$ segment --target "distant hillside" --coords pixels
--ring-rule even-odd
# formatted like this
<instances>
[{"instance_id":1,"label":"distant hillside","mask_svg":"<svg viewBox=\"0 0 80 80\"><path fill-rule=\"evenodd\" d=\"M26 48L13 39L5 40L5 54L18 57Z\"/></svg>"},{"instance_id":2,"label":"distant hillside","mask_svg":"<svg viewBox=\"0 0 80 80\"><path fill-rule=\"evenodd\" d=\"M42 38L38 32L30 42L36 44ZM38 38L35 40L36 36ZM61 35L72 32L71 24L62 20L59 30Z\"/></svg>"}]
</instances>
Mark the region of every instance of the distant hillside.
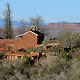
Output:
<instances>
[{"instance_id":1,"label":"distant hillside","mask_svg":"<svg viewBox=\"0 0 80 80\"><path fill-rule=\"evenodd\" d=\"M47 23L49 24L45 27L50 28L58 29L65 28L69 28L76 29L80 29L80 23Z\"/></svg>"},{"instance_id":2,"label":"distant hillside","mask_svg":"<svg viewBox=\"0 0 80 80\"><path fill-rule=\"evenodd\" d=\"M52 38L50 39L57 37L58 36L60 31L65 28L70 28L74 30L72 31L75 31L80 32L80 23L47 23L49 24L45 27L50 29L48 29L49 31L48 36L46 36L46 39Z\"/></svg>"},{"instance_id":3,"label":"distant hillside","mask_svg":"<svg viewBox=\"0 0 80 80\"><path fill-rule=\"evenodd\" d=\"M21 24L19 21L12 21L12 24L14 29L18 28ZM4 20L0 20L0 26L3 27L4 25ZM46 27L44 26L49 24L48 23L43 23L43 26L41 27ZM30 24L28 23L26 25L28 28Z\"/></svg>"}]
</instances>

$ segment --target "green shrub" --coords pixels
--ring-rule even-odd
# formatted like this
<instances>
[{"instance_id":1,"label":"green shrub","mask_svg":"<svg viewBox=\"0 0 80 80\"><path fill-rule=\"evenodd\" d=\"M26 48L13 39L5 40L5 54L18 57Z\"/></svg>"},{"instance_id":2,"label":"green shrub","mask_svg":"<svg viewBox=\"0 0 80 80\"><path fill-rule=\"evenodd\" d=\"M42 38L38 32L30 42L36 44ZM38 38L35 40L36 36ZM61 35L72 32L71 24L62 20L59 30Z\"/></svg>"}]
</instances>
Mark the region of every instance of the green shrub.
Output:
<instances>
[{"instance_id":1,"label":"green shrub","mask_svg":"<svg viewBox=\"0 0 80 80\"><path fill-rule=\"evenodd\" d=\"M29 53L33 52L33 48L28 47L26 50L26 53L31 54Z\"/></svg>"},{"instance_id":2,"label":"green shrub","mask_svg":"<svg viewBox=\"0 0 80 80\"><path fill-rule=\"evenodd\" d=\"M5 55L4 54L2 51L0 54L0 58L1 58Z\"/></svg>"},{"instance_id":3,"label":"green shrub","mask_svg":"<svg viewBox=\"0 0 80 80\"><path fill-rule=\"evenodd\" d=\"M27 55L24 55L23 60L23 64L27 64L28 67L31 67L31 58L26 56Z\"/></svg>"},{"instance_id":4,"label":"green shrub","mask_svg":"<svg viewBox=\"0 0 80 80\"><path fill-rule=\"evenodd\" d=\"M46 46L47 46L47 45L49 42L50 41L46 40L41 43Z\"/></svg>"},{"instance_id":5,"label":"green shrub","mask_svg":"<svg viewBox=\"0 0 80 80\"><path fill-rule=\"evenodd\" d=\"M72 80L80 80L80 58L74 58L72 61L72 67L70 71L70 75Z\"/></svg>"},{"instance_id":6,"label":"green shrub","mask_svg":"<svg viewBox=\"0 0 80 80\"><path fill-rule=\"evenodd\" d=\"M26 50L26 53L36 52L35 53L37 52L42 53L44 51L43 46L39 46L41 47L36 47L30 48L29 46Z\"/></svg>"},{"instance_id":7,"label":"green shrub","mask_svg":"<svg viewBox=\"0 0 80 80\"><path fill-rule=\"evenodd\" d=\"M35 50L40 53L41 53L45 50L43 50L43 46L39 46L41 47L36 47Z\"/></svg>"},{"instance_id":8,"label":"green shrub","mask_svg":"<svg viewBox=\"0 0 80 80\"><path fill-rule=\"evenodd\" d=\"M72 59L72 52L71 54L70 50L68 54L65 50L62 50L59 56L61 58L68 60Z\"/></svg>"},{"instance_id":9,"label":"green shrub","mask_svg":"<svg viewBox=\"0 0 80 80\"><path fill-rule=\"evenodd\" d=\"M70 63L63 59L60 59L56 56L47 56L47 58L43 60L42 59L39 63L38 62L32 70L31 68L32 74L32 78L33 76L34 80L70 80L68 76L69 75L68 72L69 71L71 67L69 66L71 66ZM35 77L35 75L36 75L36 76Z\"/></svg>"},{"instance_id":10,"label":"green shrub","mask_svg":"<svg viewBox=\"0 0 80 80\"><path fill-rule=\"evenodd\" d=\"M8 61L4 62L6 63L0 64L0 80L80 80L80 56L78 59L77 57L72 60L67 61L64 59L60 58L57 56L48 56L44 59L42 59L34 65L30 67L30 65L26 65L31 63L29 61L32 59L25 57L27 56L24 56L24 60L18 59L13 61L7 62ZM24 61L26 64L23 64Z\"/></svg>"}]
</instances>

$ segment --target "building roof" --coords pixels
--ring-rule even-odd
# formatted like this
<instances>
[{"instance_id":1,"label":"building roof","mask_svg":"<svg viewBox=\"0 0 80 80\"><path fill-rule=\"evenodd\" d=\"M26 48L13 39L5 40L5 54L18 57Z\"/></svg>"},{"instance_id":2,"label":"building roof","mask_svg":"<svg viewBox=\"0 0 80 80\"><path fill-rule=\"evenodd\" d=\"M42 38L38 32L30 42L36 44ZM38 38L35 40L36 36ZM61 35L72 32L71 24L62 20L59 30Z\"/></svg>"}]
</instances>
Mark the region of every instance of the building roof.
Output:
<instances>
[{"instance_id":1,"label":"building roof","mask_svg":"<svg viewBox=\"0 0 80 80\"><path fill-rule=\"evenodd\" d=\"M15 38L20 37L30 32L37 36L41 36L44 35L44 34L38 31L30 31L26 32L22 34L16 36Z\"/></svg>"},{"instance_id":2,"label":"building roof","mask_svg":"<svg viewBox=\"0 0 80 80\"><path fill-rule=\"evenodd\" d=\"M31 31L33 32L39 36L41 35L45 35L44 34L38 31Z\"/></svg>"},{"instance_id":3,"label":"building roof","mask_svg":"<svg viewBox=\"0 0 80 80\"><path fill-rule=\"evenodd\" d=\"M0 39L6 39L4 37L0 36Z\"/></svg>"}]
</instances>

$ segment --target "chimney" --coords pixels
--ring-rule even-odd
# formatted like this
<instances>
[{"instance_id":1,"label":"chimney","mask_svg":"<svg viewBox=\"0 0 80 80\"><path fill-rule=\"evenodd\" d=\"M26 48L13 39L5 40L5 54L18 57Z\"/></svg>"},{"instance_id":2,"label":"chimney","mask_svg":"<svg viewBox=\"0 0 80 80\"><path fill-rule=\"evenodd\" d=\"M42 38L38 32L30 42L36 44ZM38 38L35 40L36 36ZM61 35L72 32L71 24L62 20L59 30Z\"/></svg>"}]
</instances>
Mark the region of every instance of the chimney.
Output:
<instances>
[{"instance_id":1,"label":"chimney","mask_svg":"<svg viewBox=\"0 0 80 80\"><path fill-rule=\"evenodd\" d=\"M31 31L33 29L29 28L28 27L28 31Z\"/></svg>"},{"instance_id":2,"label":"chimney","mask_svg":"<svg viewBox=\"0 0 80 80\"><path fill-rule=\"evenodd\" d=\"M39 31L39 29L40 28L36 27L36 31Z\"/></svg>"}]
</instances>

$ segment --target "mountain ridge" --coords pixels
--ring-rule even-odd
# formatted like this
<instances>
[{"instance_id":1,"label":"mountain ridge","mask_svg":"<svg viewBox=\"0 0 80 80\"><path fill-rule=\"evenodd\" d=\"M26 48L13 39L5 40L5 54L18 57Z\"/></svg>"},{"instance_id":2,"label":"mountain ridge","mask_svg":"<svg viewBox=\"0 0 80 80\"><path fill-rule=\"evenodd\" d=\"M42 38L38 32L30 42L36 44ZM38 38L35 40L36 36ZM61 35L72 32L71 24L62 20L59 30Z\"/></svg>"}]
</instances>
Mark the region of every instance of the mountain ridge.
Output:
<instances>
[{"instance_id":1,"label":"mountain ridge","mask_svg":"<svg viewBox=\"0 0 80 80\"><path fill-rule=\"evenodd\" d=\"M47 23L43 23L43 26L42 27L46 26L48 28L61 28L70 27L75 29L79 29L80 27L80 23L78 22L72 23L74 22L61 21L59 22ZM20 21L17 21L13 20L12 23L14 29L18 28L21 24ZM0 20L0 27L3 27L4 25L4 20ZM29 23L27 23L27 27L29 27Z\"/></svg>"},{"instance_id":2,"label":"mountain ridge","mask_svg":"<svg viewBox=\"0 0 80 80\"><path fill-rule=\"evenodd\" d=\"M13 19L12 24L12 25L14 29L18 28L21 24L20 21L14 21ZM0 27L4 27L4 20L0 20ZM48 25L48 23L43 23L43 24L42 28L43 27L46 25ZM25 24L27 25L28 28L30 24L30 23Z\"/></svg>"}]
</instances>

